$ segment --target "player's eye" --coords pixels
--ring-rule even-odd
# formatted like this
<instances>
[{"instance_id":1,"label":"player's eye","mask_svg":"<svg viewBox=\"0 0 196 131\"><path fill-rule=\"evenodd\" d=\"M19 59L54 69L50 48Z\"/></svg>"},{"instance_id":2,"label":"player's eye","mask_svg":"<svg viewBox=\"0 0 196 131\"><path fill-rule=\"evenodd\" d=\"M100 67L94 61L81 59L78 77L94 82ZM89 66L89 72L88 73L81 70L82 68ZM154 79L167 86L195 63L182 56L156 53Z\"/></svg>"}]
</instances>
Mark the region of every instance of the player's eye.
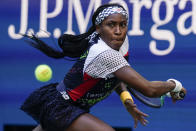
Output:
<instances>
[{"instance_id":1,"label":"player's eye","mask_svg":"<svg viewBox=\"0 0 196 131\"><path fill-rule=\"evenodd\" d=\"M127 22L121 22L120 25L120 27L125 28L127 26Z\"/></svg>"},{"instance_id":2,"label":"player's eye","mask_svg":"<svg viewBox=\"0 0 196 131\"><path fill-rule=\"evenodd\" d=\"M107 27L108 26L111 28L115 27L115 23L114 22L111 22L107 23Z\"/></svg>"}]
</instances>

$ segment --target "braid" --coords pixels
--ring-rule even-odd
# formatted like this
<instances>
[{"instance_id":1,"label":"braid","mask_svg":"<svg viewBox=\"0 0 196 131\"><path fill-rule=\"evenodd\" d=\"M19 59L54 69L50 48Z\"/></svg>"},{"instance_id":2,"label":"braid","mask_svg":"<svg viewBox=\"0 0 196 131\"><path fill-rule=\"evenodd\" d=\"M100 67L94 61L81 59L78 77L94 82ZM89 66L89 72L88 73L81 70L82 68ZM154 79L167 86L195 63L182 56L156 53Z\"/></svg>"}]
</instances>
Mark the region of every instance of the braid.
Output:
<instances>
[{"instance_id":1,"label":"braid","mask_svg":"<svg viewBox=\"0 0 196 131\"><path fill-rule=\"evenodd\" d=\"M88 32L78 35L64 34L58 39L58 44L63 51L66 57L67 56L73 58L80 57L86 50L89 46L88 39L86 39L87 37L95 31L95 27L93 25L88 31Z\"/></svg>"},{"instance_id":2,"label":"braid","mask_svg":"<svg viewBox=\"0 0 196 131\"><path fill-rule=\"evenodd\" d=\"M34 35L30 36L26 35L23 35L23 36L28 38L32 40L26 40L27 43L33 47L39 50L48 56L53 58L60 59L58 58L63 58L65 56L64 53L65 52L61 52L56 50L49 46L37 37Z\"/></svg>"}]
</instances>

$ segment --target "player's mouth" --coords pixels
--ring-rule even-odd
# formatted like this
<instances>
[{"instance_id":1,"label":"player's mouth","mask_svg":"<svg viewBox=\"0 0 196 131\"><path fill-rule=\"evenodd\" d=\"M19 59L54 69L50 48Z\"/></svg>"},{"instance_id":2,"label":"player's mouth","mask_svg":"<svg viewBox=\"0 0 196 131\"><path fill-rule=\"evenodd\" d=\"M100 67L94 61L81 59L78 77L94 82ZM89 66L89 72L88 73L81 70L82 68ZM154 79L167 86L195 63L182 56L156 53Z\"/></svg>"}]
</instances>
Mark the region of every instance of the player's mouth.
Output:
<instances>
[{"instance_id":1,"label":"player's mouth","mask_svg":"<svg viewBox=\"0 0 196 131\"><path fill-rule=\"evenodd\" d=\"M117 39L112 39L115 41L120 41L118 42L123 41L125 40L123 38L119 38Z\"/></svg>"},{"instance_id":2,"label":"player's mouth","mask_svg":"<svg viewBox=\"0 0 196 131\"><path fill-rule=\"evenodd\" d=\"M122 44L124 41L124 39L120 39L122 38L118 39L113 39L113 42L117 44Z\"/></svg>"}]
</instances>

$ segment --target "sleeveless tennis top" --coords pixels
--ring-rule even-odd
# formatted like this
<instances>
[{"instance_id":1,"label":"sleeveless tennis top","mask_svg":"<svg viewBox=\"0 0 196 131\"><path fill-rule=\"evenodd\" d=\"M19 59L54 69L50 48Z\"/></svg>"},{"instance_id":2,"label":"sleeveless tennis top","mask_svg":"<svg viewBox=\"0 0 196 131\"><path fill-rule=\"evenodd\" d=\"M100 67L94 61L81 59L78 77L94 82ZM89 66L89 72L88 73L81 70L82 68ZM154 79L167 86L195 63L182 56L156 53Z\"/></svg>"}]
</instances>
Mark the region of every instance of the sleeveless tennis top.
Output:
<instances>
[{"instance_id":1,"label":"sleeveless tennis top","mask_svg":"<svg viewBox=\"0 0 196 131\"><path fill-rule=\"evenodd\" d=\"M128 62L126 60L123 56L124 54L124 56L128 55L128 49L124 46L127 46L125 42L120 50L121 51L117 51L108 46L103 40L99 39L97 43L93 44L76 62L69 71L66 75L63 82L64 86L60 88L56 89L62 94L65 99L72 99L72 101L78 105L85 108L89 108L91 107L98 102L104 99L111 94L114 89L114 88L118 81L116 77L112 74L116 71L121 68L125 66L129 66Z\"/></svg>"}]
</instances>

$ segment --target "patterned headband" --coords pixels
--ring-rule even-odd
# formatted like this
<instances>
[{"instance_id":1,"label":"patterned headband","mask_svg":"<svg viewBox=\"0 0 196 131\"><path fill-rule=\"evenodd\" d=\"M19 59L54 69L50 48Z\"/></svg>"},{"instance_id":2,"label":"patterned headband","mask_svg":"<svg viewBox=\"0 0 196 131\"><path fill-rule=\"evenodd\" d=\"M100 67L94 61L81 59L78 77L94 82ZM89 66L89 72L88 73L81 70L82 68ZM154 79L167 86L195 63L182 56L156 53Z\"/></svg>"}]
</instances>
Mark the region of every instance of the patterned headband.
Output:
<instances>
[{"instance_id":1,"label":"patterned headband","mask_svg":"<svg viewBox=\"0 0 196 131\"><path fill-rule=\"evenodd\" d=\"M112 6L112 7L105 8L104 10L100 12L96 18L95 23L95 25L99 25L104 19L110 15L117 13L124 15L127 19L128 21L128 15L126 11L127 10L125 10L121 7L116 6Z\"/></svg>"}]
</instances>

